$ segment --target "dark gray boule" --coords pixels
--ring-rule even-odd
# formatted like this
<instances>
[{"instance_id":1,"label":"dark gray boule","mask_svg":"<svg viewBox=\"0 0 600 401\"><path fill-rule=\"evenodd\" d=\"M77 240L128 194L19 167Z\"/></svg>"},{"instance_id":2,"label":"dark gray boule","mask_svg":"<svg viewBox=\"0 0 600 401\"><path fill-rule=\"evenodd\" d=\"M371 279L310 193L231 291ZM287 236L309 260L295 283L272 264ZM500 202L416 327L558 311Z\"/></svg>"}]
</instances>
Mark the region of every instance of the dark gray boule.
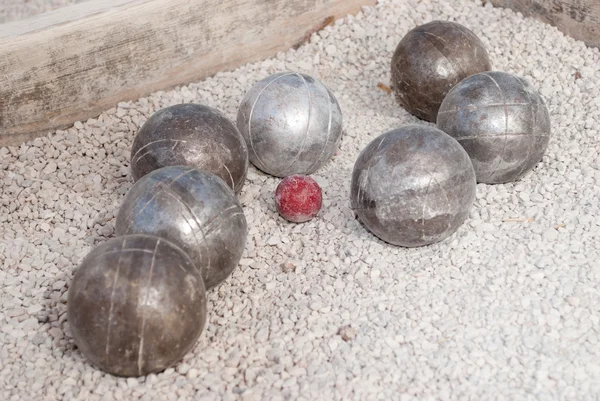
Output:
<instances>
[{"instance_id":1,"label":"dark gray boule","mask_svg":"<svg viewBox=\"0 0 600 401\"><path fill-rule=\"evenodd\" d=\"M374 234L382 240L395 245L410 247L429 245L443 240L455 232L469 215L475 197L476 183L473 167L467 154L457 141L436 128L420 125L408 125L384 134L372 141L360 154L355 164L351 184L351 205L360 221Z\"/></svg>"},{"instance_id":2,"label":"dark gray boule","mask_svg":"<svg viewBox=\"0 0 600 401\"><path fill-rule=\"evenodd\" d=\"M435 122L438 110L448 91L463 79L473 74L492 69L488 53L480 39L471 31L462 25L454 22L444 21L433 21L417 27L407 33L398 45L392 59L392 66L391 70L392 84L398 102L409 112L426 121Z\"/></svg>"},{"instance_id":3,"label":"dark gray boule","mask_svg":"<svg viewBox=\"0 0 600 401\"><path fill-rule=\"evenodd\" d=\"M125 198L116 219L116 235L141 233L159 236L176 244L188 254L201 272L207 291L224 281L236 268L244 250L247 236L247 226L244 212L232 190L216 175L185 166L172 166L156 170L140 179L131 189Z\"/></svg>"},{"instance_id":4,"label":"dark gray boule","mask_svg":"<svg viewBox=\"0 0 600 401\"><path fill-rule=\"evenodd\" d=\"M184 165L208 171L218 176L238 194L242 188L247 174L248 162L248 152L245 141L237 129L236 125L221 112L213 108L196 104L180 104L160 110L153 114L137 133L131 149L131 170L135 181L154 170L167 166Z\"/></svg>"},{"instance_id":5,"label":"dark gray boule","mask_svg":"<svg viewBox=\"0 0 600 401\"><path fill-rule=\"evenodd\" d=\"M542 158L548 146L551 133L550 117L546 106L542 98L534 88L522 79L512 74L497 71L477 74L465 79L452 89L443 102L438 115L437 126L460 142L471 158L479 182L491 184L511 182L519 179L534 168Z\"/></svg>"},{"instance_id":6,"label":"dark gray boule","mask_svg":"<svg viewBox=\"0 0 600 401\"><path fill-rule=\"evenodd\" d=\"M196 343L206 323L206 298L203 280L189 257L179 248L166 240L146 235L134 235L112 239L97 247L83 260L72 281L68 293L68 320L73 338L79 349L92 364L111 374L119 376L140 376L166 369L179 361Z\"/></svg>"}]
</instances>

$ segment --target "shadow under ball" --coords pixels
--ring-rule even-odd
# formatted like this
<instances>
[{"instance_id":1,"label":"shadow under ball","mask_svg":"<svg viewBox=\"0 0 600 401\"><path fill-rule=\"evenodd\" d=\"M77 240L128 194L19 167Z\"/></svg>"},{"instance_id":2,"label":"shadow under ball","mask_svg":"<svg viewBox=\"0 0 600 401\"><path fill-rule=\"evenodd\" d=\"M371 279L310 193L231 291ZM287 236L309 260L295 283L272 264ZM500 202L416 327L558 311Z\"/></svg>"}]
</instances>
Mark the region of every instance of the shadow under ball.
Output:
<instances>
[{"instance_id":1,"label":"shadow under ball","mask_svg":"<svg viewBox=\"0 0 600 401\"><path fill-rule=\"evenodd\" d=\"M386 133L373 140L360 154L353 169L351 188L351 205L359 219L374 235L391 244L407 247L425 246L441 241L455 232L469 215L475 197L476 183L473 167L467 154L457 141L438 129L422 125L409 125Z\"/></svg>"},{"instance_id":2,"label":"shadow under ball","mask_svg":"<svg viewBox=\"0 0 600 401\"><path fill-rule=\"evenodd\" d=\"M206 323L207 306L204 283L189 257L179 248L166 240L146 235L135 235L112 239L95 248L83 261L74 276L68 292L68 320L75 343L87 359L94 365L111 374L119 376L140 376L164 370L176 363L195 345Z\"/></svg>"},{"instance_id":3,"label":"shadow under ball","mask_svg":"<svg viewBox=\"0 0 600 401\"><path fill-rule=\"evenodd\" d=\"M487 50L479 38L470 30L458 23L445 21L433 21L416 28L407 33L398 45L392 59L391 75L393 88L398 102L410 113L426 121L435 122L438 110L448 91L463 79L473 74L491 70L491 63Z\"/></svg>"},{"instance_id":4,"label":"shadow under ball","mask_svg":"<svg viewBox=\"0 0 600 401\"><path fill-rule=\"evenodd\" d=\"M489 72L474 75L464 80L452 89L441 105L436 126L457 139L471 157L479 182L491 184L511 182L517 180L533 169L542 158L548 146L551 133L550 117L546 106L542 98L532 86L522 79L514 75L502 72Z\"/></svg>"},{"instance_id":5,"label":"shadow under ball","mask_svg":"<svg viewBox=\"0 0 600 401\"><path fill-rule=\"evenodd\" d=\"M220 178L213 174L185 166L172 166L156 170L140 179L131 189L125 198L116 218L116 235L140 233L154 235L169 240L183 249L190 257L202 275L207 290L212 289L226 279L237 266L244 250L247 236L247 225L243 210L233 192Z\"/></svg>"},{"instance_id":6,"label":"shadow under ball","mask_svg":"<svg viewBox=\"0 0 600 401\"><path fill-rule=\"evenodd\" d=\"M250 161L259 169L273 176L284 177L297 174L306 175L312 174L328 162L336 151L342 134L342 114L338 103L331 91L315 78L304 74L289 72L285 72L272 75L254 85L248 92L241 103L237 118L237 126L247 143Z\"/></svg>"},{"instance_id":7,"label":"shadow under ball","mask_svg":"<svg viewBox=\"0 0 600 401\"><path fill-rule=\"evenodd\" d=\"M132 146L131 155L131 170L135 181L154 170L167 166L184 165L208 171L218 176L238 194L242 188L247 174L248 154L246 144L234 123L218 110L198 104L180 104L160 110L153 114L137 133Z\"/></svg>"}]
</instances>

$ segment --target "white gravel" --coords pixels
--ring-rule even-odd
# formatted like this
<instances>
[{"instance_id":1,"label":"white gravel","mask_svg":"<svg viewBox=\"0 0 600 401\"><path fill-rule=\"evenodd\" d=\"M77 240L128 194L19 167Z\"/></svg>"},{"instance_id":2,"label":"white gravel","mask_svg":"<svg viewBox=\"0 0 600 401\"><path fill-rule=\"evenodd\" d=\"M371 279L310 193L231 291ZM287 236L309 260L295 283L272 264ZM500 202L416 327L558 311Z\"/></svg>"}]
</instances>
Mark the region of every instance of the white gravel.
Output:
<instances>
[{"instance_id":1,"label":"white gravel","mask_svg":"<svg viewBox=\"0 0 600 401\"><path fill-rule=\"evenodd\" d=\"M88 0L0 0L0 24L8 22L24 20L39 14L50 11L73 4L83 2Z\"/></svg>"},{"instance_id":2,"label":"white gravel","mask_svg":"<svg viewBox=\"0 0 600 401\"><path fill-rule=\"evenodd\" d=\"M556 29L505 10L481 7L473 1L415 0L384 0L376 7L327 27L302 48L169 92L160 92L134 103L124 103L97 118L15 148L0 148L0 399L5 400L340 400L598 400L600 396L600 133L600 52L564 36ZM336 93L345 116L345 134L339 154L315 176L324 189L324 208L318 219L303 225L288 224L276 214L272 195L279 181L252 169L241 197L251 229L247 249L234 277L209 295L209 325L195 349L176 368L140 379L118 379L92 368L74 347L66 320L66 292L75 267L92 246L113 236L114 214L131 183L128 166L130 142L139 127L155 109L182 102L199 102L221 109L234 119L242 94L256 81L281 70L297 70L318 76ZM389 62L396 43L414 26L434 19L454 19L475 31L488 47L496 68L527 77L545 96L552 116L554 136L544 161L518 184L479 186L475 209L466 224L446 242L425 248L405 249L385 245L363 229L348 208L350 176L355 157L368 142L386 130L418 121L396 105L393 96L378 88L378 82L389 84Z\"/></svg>"}]
</instances>

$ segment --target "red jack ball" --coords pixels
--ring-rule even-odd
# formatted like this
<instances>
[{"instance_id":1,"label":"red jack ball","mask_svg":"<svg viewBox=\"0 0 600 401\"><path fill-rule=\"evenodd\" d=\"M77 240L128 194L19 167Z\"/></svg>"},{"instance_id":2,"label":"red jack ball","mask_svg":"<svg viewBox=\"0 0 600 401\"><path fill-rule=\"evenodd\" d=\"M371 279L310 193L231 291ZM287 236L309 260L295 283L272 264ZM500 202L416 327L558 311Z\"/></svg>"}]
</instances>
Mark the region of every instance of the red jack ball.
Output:
<instances>
[{"instance_id":1,"label":"red jack ball","mask_svg":"<svg viewBox=\"0 0 600 401\"><path fill-rule=\"evenodd\" d=\"M276 206L278 211L281 216L291 222L300 223L308 221L315 217L321 209L322 203L322 193L321 189L315 180L307 176L301 175L292 175L282 180L276 189L275 200Z\"/></svg>"}]
</instances>

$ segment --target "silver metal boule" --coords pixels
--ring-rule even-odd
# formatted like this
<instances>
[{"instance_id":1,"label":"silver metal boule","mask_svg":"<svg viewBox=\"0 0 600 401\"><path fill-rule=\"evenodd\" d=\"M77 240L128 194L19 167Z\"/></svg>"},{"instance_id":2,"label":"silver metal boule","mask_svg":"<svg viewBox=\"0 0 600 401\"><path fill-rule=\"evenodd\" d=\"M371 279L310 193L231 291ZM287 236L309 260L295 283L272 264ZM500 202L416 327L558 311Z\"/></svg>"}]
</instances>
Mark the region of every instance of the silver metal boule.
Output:
<instances>
[{"instance_id":1,"label":"silver metal boule","mask_svg":"<svg viewBox=\"0 0 600 401\"><path fill-rule=\"evenodd\" d=\"M140 233L155 235L173 242L182 248L191 258L201 272L207 290L214 287L226 279L236 267L244 251L247 234L247 225L244 213L232 190L216 175L185 166L172 166L156 170L140 179L131 189L126 196L116 219L116 235Z\"/></svg>"},{"instance_id":2,"label":"silver metal boule","mask_svg":"<svg viewBox=\"0 0 600 401\"><path fill-rule=\"evenodd\" d=\"M274 176L283 177L296 174L310 174L316 171L329 161L335 152L342 134L342 114L338 103L331 91L316 79L308 75L291 72L285 72L272 75L254 85L245 96L238 111L237 126L247 143L250 161L259 169Z\"/></svg>"},{"instance_id":3,"label":"silver metal boule","mask_svg":"<svg viewBox=\"0 0 600 401\"><path fill-rule=\"evenodd\" d=\"M238 194L245 183L248 165L248 153L245 141L237 129L236 125L220 111L207 106L196 104L179 104L160 110L153 114L137 133L132 146L131 155L131 170L135 181L154 170L167 166L184 165L208 171L218 176Z\"/></svg>"},{"instance_id":4,"label":"silver metal boule","mask_svg":"<svg viewBox=\"0 0 600 401\"><path fill-rule=\"evenodd\" d=\"M96 247L83 261L75 274L68 291L67 315L71 333L78 348L92 364L111 374L121 376L140 376L166 369L179 361L194 346L206 323L207 307L205 288L200 274L189 257L181 249L165 239L144 235L131 235L112 239Z\"/></svg>"},{"instance_id":5,"label":"silver metal boule","mask_svg":"<svg viewBox=\"0 0 600 401\"><path fill-rule=\"evenodd\" d=\"M543 99L531 85L519 77L508 73L495 71L477 74L465 79L452 89L442 103L437 120L438 127L459 141L471 158L479 182L491 184L511 182L517 180L534 168L542 158L548 146L551 133L550 117Z\"/></svg>"},{"instance_id":6,"label":"silver metal boule","mask_svg":"<svg viewBox=\"0 0 600 401\"><path fill-rule=\"evenodd\" d=\"M455 232L469 215L475 197L476 185L475 175L472 164L467 154L457 141L436 128L422 125L408 125L384 134L374 140L360 153L354 167L351 186L351 205L360 221L374 234L382 240L395 245L410 247L429 245L443 240Z\"/></svg>"}]
</instances>

